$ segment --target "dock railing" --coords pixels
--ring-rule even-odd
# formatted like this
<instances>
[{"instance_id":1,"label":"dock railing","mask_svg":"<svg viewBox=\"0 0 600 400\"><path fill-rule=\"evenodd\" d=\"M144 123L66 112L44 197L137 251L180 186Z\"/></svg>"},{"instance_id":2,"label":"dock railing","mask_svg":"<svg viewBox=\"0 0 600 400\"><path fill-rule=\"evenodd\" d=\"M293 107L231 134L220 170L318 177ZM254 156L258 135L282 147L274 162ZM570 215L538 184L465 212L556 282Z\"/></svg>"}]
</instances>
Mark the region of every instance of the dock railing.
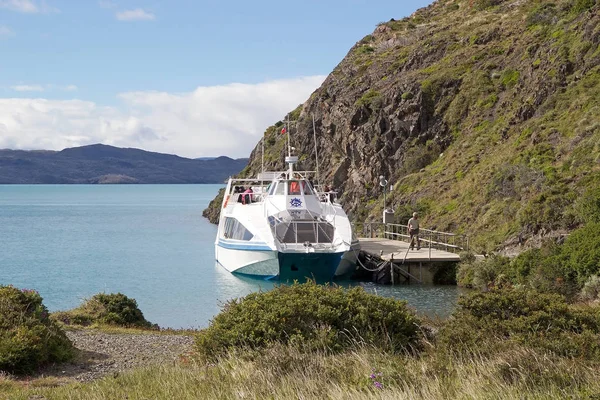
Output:
<instances>
[{"instance_id":1,"label":"dock railing","mask_svg":"<svg viewBox=\"0 0 600 400\"><path fill-rule=\"evenodd\" d=\"M421 243L421 247L427 247L430 249L437 249L457 253L463 251L469 251L469 237L466 235L420 228L419 232L419 236ZM358 223L352 223L354 233L357 237L370 238L382 238L410 242L410 236L407 226L399 224L370 222Z\"/></svg>"}]
</instances>

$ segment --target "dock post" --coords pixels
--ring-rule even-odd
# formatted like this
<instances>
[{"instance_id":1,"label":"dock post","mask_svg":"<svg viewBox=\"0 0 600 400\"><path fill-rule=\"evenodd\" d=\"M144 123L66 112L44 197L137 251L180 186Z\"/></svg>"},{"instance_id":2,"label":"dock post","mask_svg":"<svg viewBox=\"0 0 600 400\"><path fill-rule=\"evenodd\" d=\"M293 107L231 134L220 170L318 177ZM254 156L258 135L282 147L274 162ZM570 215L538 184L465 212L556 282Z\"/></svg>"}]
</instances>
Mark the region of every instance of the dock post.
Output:
<instances>
[{"instance_id":1,"label":"dock post","mask_svg":"<svg viewBox=\"0 0 600 400\"><path fill-rule=\"evenodd\" d=\"M391 281L393 287L394 285L394 266L393 253L391 254L390 263L390 267Z\"/></svg>"},{"instance_id":2,"label":"dock post","mask_svg":"<svg viewBox=\"0 0 600 400\"><path fill-rule=\"evenodd\" d=\"M429 237L429 260L431 263L431 256L432 236L430 232Z\"/></svg>"}]
</instances>

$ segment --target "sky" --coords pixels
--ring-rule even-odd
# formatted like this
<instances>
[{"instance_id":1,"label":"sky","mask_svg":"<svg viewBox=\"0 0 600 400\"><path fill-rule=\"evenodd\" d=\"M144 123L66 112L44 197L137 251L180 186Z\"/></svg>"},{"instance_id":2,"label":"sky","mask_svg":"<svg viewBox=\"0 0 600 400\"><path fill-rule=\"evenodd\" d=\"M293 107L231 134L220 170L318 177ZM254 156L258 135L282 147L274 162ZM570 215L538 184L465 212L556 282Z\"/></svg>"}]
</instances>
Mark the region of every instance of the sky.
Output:
<instances>
[{"instance_id":1,"label":"sky","mask_svg":"<svg viewBox=\"0 0 600 400\"><path fill-rule=\"evenodd\" d=\"M373 31L378 23L407 16L432 1L366 0L242 1L232 0L0 0L0 148L60 150L64 148L99 143L194 157L216 156L247 157L266 129L308 98L357 41Z\"/></svg>"}]
</instances>

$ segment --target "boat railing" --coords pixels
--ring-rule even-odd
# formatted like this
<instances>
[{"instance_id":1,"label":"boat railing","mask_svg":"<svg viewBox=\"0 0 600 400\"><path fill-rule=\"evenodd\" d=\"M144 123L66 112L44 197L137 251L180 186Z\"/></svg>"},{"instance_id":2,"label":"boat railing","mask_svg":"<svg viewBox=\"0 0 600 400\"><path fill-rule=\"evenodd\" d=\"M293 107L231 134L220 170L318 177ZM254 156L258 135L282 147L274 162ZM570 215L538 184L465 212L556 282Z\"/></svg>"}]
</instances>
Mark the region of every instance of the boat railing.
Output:
<instances>
[{"instance_id":1,"label":"boat railing","mask_svg":"<svg viewBox=\"0 0 600 400\"><path fill-rule=\"evenodd\" d=\"M230 204L238 202L241 203L261 203L264 199L268 186L272 181L252 179L241 179L232 179L229 188L228 200ZM252 193L244 193L248 188L252 188ZM248 196L247 201L244 201L243 196Z\"/></svg>"}]
</instances>

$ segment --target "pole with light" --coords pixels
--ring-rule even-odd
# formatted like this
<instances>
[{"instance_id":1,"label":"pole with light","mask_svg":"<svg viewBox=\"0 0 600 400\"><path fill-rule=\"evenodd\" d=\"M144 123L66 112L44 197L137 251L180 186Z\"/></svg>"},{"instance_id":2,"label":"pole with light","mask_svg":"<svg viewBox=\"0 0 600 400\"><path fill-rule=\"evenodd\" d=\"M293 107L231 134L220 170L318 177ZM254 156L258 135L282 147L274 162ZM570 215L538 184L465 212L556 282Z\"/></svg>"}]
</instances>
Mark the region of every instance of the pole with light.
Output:
<instances>
[{"instance_id":1,"label":"pole with light","mask_svg":"<svg viewBox=\"0 0 600 400\"><path fill-rule=\"evenodd\" d=\"M382 188L383 186L384 196L384 202L383 219L384 224L386 221L386 213L387 209L386 204L386 194L388 182L383 175L380 175L379 178L379 183Z\"/></svg>"},{"instance_id":2,"label":"pole with light","mask_svg":"<svg viewBox=\"0 0 600 400\"><path fill-rule=\"evenodd\" d=\"M384 211L386 208L386 193L388 182L382 174L379 178L379 182L380 186L384 188Z\"/></svg>"}]
</instances>

